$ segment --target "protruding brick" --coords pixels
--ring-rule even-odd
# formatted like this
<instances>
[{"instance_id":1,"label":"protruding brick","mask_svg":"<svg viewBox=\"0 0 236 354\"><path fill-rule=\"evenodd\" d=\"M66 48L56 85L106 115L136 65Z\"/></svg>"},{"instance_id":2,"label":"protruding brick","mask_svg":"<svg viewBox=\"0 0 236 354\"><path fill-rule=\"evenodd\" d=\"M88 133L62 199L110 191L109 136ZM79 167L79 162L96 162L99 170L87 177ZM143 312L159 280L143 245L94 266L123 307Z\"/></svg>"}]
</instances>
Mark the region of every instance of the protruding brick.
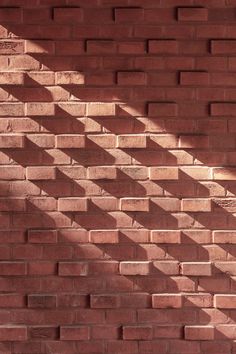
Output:
<instances>
[{"instance_id":1,"label":"protruding brick","mask_svg":"<svg viewBox=\"0 0 236 354\"><path fill-rule=\"evenodd\" d=\"M83 262L59 262L58 271L59 276L71 276L69 277L78 276L86 276L88 272L88 267L87 263Z\"/></svg>"},{"instance_id":2,"label":"protruding brick","mask_svg":"<svg viewBox=\"0 0 236 354\"><path fill-rule=\"evenodd\" d=\"M29 102L31 103L26 103L26 115L31 116L54 116L55 114L55 107L54 103L37 103Z\"/></svg>"},{"instance_id":3,"label":"protruding brick","mask_svg":"<svg viewBox=\"0 0 236 354\"><path fill-rule=\"evenodd\" d=\"M226 230L222 231L220 230L216 230L218 231L213 231L213 243L226 244L236 244L236 232L234 231Z\"/></svg>"},{"instance_id":4,"label":"protruding brick","mask_svg":"<svg viewBox=\"0 0 236 354\"><path fill-rule=\"evenodd\" d=\"M211 205L211 199L200 199L196 198L198 199L183 199L182 202L182 211L187 212L210 212L212 208Z\"/></svg>"},{"instance_id":5,"label":"protruding brick","mask_svg":"<svg viewBox=\"0 0 236 354\"><path fill-rule=\"evenodd\" d=\"M64 134L62 135L57 135L56 138L56 148L63 149L72 149L85 148L85 135L81 135L69 134L68 135Z\"/></svg>"},{"instance_id":6,"label":"protruding brick","mask_svg":"<svg viewBox=\"0 0 236 354\"><path fill-rule=\"evenodd\" d=\"M22 72L17 72L5 71L7 72L1 71L0 74L0 84L3 85L23 85L24 83L24 75L26 75Z\"/></svg>"},{"instance_id":7,"label":"protruding brick","mask_svg":"<svg viewBox=\"0 0 236 354\"><path fill-rule=\"evenodd\" d=\"M101 244L106 243L108 244L113 243L117 244L119 241L119 231L117 230L91 230L90 233L90 242L95 243L99 243L97 244L103 243Z\"/></svg>"},{"instance_id":8,"label":"protruding brick","mask_svg":"<svg viewBox=\"0 0 236 354\"><path fill-rule=\"evenodd\" d=\"M166 117L177 116L178 114L178 107L176 103L170 102L154 102L148 104L148 116L151 117L158 117L156 118Z\"/></svg>"},{"instance_id":9,"label":"protruding brick","mask_svg":"<svg viewBox=\"0 0 236 354\"><path fill-rule=\"evenodd\" d=\"M155 308L181 308L182 306L182 295L180 294L153 294L152 297L152 307Z\"/></svg>"},{"instance_id":10,"label":"protruding brick","mask_svg":"<svg viewBox=\"0 0 236 354\"><path fill-rule=\"evenodd\" d=\"M55 45L53 41L47 40L26 40L25 43L25 53L27 53L34 54L32 53L39 54L54 54L55 50Z\"/></svg>"},{"instance_id":11,"label":"protruding brick","mask_svg":"<svg viewBox=\"0 0 236 354\"><path fill-rule=\"evenodd\" d=\"M74 71L61 71L55 73L56 77L56 84L59 85L83 85L85 81L85 77L83 73L82 72Z\"/></svg>"},{"instance_id":12,"label":"protruding brick","mask_svg":"<svg viewBox=\"0 0 236 354\"><path fill-rule=\"evenodd\" d=\"M0 275L3 276L21 276L26 275L26 263L24 262L7 262L3 261L5 262L0 262Z\"/></svg>"},{"instance_id":13,"label":"protruding brick","mask_svg":"<svg viewBox=\"0 0 236 354\"><path fill-rule=\"evenodd\" d=\"M236 40L224 40L218 39L220 40L211 40L211 53L214 54L226 54L224 55L231 54L236 54Z\"/></svg>"},{"instance_id":14,"label":"protruding brick","mask_svg":"<svg viewBox=\"0 0 236 354\"><path fill-rule=\"evenodd\" d=\"M22 134L1 134L0 137L0 147L1 149L18 148L24 148L25 142L25 136Z\"/></svg>"},{"instance_id":15,"label":"protruding brick","mask_svg":"<svg viewBox=\"0 0 236 354\"><path fill-rule=\"evenodd\" d=\"M215 295L214 296L214 306L215 308L230 309L234 309L236 305L236 295L234 294L217 294Z\"/></svg>"},{"instance_id":16,"label":"protruding brick","mask_svg":"<svg viewBox=\"0 0 236 354\"><path fill-rule=\"evenodd\" d=\"M26 341L28 338L27 332L27 328L26 326L8 325L1 325L0 328L0 340L4 342L7 341Z\"/></svg>"},{"instance_id":17,"label":"protruding brick","mask_svg":"<svg viewBox=\"0 0 236 354\"><path fill-rule=\"evenodd\" d=\"M56 295L46 294L32 294L28 295L28 307L31 308L39 308L43 309L48 308L55 308L57 303L57 297Z\"/></svg>"},{"instance_id":18,"label":"protruding brick","mask_svg":"<svg viewBox=\"0 0 236 354\"><path fill-rule=\"evenodd\" d=\"M112 54L116 53L116 42L112 40L87 40L86 43L86 49L87 53L92 54L97 54L95 55L104 54Z\"/></svg>"},{"instance_id":19,"label":"protruding brick","mask_svg":"<svg viewBox=\"0 0 236 354\"><path fill-rule=\"evenodd\" d=\"M178 8L178 21L186 21L190 22L201 21L207 21L208 19L208 9L199 7L188 7L184 8Z\"/></svg>"},{"instance_id":20,"label":"protruding brick","mask_svg":"<svg viewBox=\"0 0 236 354\"><path fill-rule=\"evenodd\" d=\"M126 261L128 262L121 262L120 265L120 274L125 275L148 275L150 272L150 262L145 261L135 262L130 262Z\"/></svg>"},{"instance_id":21,"label":"protruding brick","mask_svg":"<svg viewBox=\"0 0 236 354\"><path fill-rule=\"evenodd\" d=\"M186 340L197 340L195 341L204 340L214 340L214 326L209 325L205 326L201 326L195 325L197 326L192 326L188 325L190 326L185 326L184 331L184 336Z\"/></svg>"},{"instance_id":22,"label":"protruding brick","mask_svg":"<svg viewBox=\"0 0 236 354\"><path fill-rule=\"evenodd\" d=\"M88 178L93 180L97 180L104 179L113 180L117 178L117 168L113 166L91 166L93 167L88 167Z\"/></svg>"},{"instance_id":23,"label":"protruding brick","mask_svg":"<svg viewBox=\"0 0 236 354\"><path fill-rule=\"evenodd\" d=\"M180 84L184 86L204 86L209 85L210 77L209 73L201 71L203 72L198 71L194 72L195 71L186 72L182 71L184 72L180 72Z\"/></svg>"},{"instance_id":24,"label":"protruding brick","mask_svg":"<svg viewBox=\"0 0 236 354\"><path fill-rule=\"evenodd\" d=\"M182 274L188 276L211 276L212 274L212 266L211 262L185 262L181 263Z\"/></svg>"},{"instance_id":25,"label":"protruding brick","mask_svg":"<svg viewBox=\"0 0 236 354\"><path fill-rule=\"evenodd\" d=\"M118 148L124 149L123 148L129 149L134 148L146 148L147 141L146 140L146 136L144 135L121 135L119 136L118 137Z\"/></svg>"},{"instance_id":26,"label":"protruding brick","mask_svg":"<svg viewBox=\"0 0 236 354\"><path fill-rule=\"evenodd\" d=\"M120 201L120 209L123 211L141 211L145 212L149 211L149 198L122 198Z\"/></svg>"},{"instance_id":27,"label":"protruding brick","mask_svg":"<svg viewBox=\"0 0 236 354\"><path fill-rule=\"evenodd\" d=\"M181 231L177 230L152 230L151 233L151 242L156 243L170 243L177 244L181 243Z\"/></svg>"},{"instance_id":28,"label":"protruding brick","mask_svg":"<svg viewBox=\"0 0 236 354\"><path fill-rule=\"evenodd\" d=\"M148 43L148 52L152 54L178 54L178 44L177 40L149 40Z\"/></svg>"},{"instance_id":29,"label":"protruding brick","mask_svg":"<svg viewBox=\"0 0 236 354\"><path fill-rule=\"evenodd\" d=\"M231 102L226 103L222 102L220 103L211 103L210 106L211 115L214 116L236 116L236 103Z\"/></svg>"},{"instance_id":30,"label":"protruding brick","mask_svg":"<svg viewBox=\"0 0 236 354\"><path fill-rule=\"evenodd\" d=\"M218 167L214 168L213 169L213 179L216 180L235 180L236 172L236 168L226 168L222 167L216 168Z\"/></svg>"},{"instance_id":31,"label":"protruding brick","mask_svg":"<svg viewBox=\"0 0 236 354\"><path fill-rule=\"evenodd\" d=\"M60 329L60 339L64 341L72 341L89 340L90 336L89 326L61 326Z\"/></svg>"},{"instance_id":32,"label":"protruding brick","mask_svg":"<svg viewBox=\"0 0 236 354\"><path fill-rule=\"evenodd\" d=\"M88 207L88 202L87 198L83 198L71 197L69 198L59 198L58 203L58 211L64 212L68 212L83 211L81 212L87 211Z\"/></svg>"},{"instance_id":33,"label":"protruding brick","mask_svg":"<svg viewBox=\"0 0 236 354\"><path fill-rule=\"evenodd\" d=\"M56 177L56 168L54 167L27 167L26 172L26 178L29 180L54 180Z\"/></svg>"}]
</instances>

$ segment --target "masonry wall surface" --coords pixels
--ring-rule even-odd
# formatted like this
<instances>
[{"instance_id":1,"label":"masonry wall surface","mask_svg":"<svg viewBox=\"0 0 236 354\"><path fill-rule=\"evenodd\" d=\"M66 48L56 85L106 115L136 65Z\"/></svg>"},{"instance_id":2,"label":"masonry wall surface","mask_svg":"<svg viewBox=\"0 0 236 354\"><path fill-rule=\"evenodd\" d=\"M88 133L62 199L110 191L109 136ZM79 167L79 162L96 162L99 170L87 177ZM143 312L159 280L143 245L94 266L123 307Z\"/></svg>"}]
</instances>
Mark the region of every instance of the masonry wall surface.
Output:
<instances>
[{"instance_id":1,"label":"masonry wall surface","mask_svg":"<svg viewBox=\"0 0 236 354\"><path fill-rule=\"evenodd\" d=\"M9 354L231 354L236 352L236 134L236 0L0 0L0 265L0 353Z\"/></svg>"}]
</instances>

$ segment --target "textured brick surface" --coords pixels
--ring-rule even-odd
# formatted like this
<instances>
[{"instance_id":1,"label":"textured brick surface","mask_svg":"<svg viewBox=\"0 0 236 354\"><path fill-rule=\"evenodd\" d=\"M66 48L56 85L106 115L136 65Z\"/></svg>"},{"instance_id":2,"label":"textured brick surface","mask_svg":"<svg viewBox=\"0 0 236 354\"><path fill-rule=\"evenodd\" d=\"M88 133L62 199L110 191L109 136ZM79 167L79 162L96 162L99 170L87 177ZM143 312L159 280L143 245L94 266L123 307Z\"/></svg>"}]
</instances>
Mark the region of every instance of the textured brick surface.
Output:
<instances>
[{"instance_id":1,"label":"textured brick surface","mask_svg":"<svg viewBox=\"0 0 236 354\"><path fill-rule=\"evenodd\" d=\"M236 354L235 308L236 304L236 137L236 7L236 0L1 0L0 5L0 300L0 354Z\"/></svg>"}]
</instances>

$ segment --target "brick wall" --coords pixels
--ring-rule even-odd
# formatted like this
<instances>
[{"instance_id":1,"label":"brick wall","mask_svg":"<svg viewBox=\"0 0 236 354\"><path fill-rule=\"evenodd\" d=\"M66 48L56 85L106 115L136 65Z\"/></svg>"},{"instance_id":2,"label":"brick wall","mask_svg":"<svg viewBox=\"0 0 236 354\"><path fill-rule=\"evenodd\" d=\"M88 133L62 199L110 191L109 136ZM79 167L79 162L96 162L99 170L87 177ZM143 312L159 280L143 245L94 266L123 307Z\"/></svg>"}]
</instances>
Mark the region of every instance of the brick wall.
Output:
<instances>
[{"instance_id":1,"label":"brick wall","mask_svg":"<svg viewBox=\"0 0 236 354\"><path fill-rule=\"evenodd\" d=\"M236 23L236 0L1 0L0 7L0 222L0 353L7 354L219 354L236 353L236 218Z\"/></svg>"}]
</instances>

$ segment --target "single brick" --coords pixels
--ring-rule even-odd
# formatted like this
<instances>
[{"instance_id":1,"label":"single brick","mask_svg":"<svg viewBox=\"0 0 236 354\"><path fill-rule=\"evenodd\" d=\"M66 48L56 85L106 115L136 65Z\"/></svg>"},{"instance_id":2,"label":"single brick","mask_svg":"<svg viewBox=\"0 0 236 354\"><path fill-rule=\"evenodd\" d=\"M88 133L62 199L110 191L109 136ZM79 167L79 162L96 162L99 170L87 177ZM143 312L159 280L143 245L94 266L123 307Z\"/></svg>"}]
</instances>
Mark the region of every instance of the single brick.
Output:
<instances>
[{"instance_id":1,"label":"single brick","mask_svg":"<svg viewBox=\"0 0 236 354\"><path fill-rule=\"evenodd\" d=\"M56 138L56 148L63 149L72 149L85 148L85 135L81 135L69 134L68 135L64 134L62 135L57 135Z\"/></svg>"},{"instance_id":2,"label":"single brick","mask_svg":"<svg viewBox=\"0 0 236 354\"><path fill-rule=\"evenodd\" d=\"M114 103L89 103L87 107L87 116L95 117L98 116L114 116L116 111L116 107Z\"/></svg>"},{"instance_id":3,"label":"single brick","mask_svg":"<svg viewBox=\"0 0 236 354\"><path fill-rule=\"evenodd\" d=\"M234 309L236 305L236 295L232 294L217 294L215 295L214 296L214 306L215 308L230 309Z\"/></svg>"},{"instance_id":4,"label":"single brick","mask_svg":"<svg viewBox=\"0 0 236 354\"><path fill-rule=\"evenodd\" d=\"M147 76L145 72L135 72L129 71L131 72L117 72L117 81L118 85L130 86L135 85L146 85L147 81Z\"/></svg>"},{"instance_id":5,"label":"single brick","mask_svg":"<svg viewBox=\"0 0 236 354\"><path fill-rule=\"evenodd\" d=\"M214 331L214 326L209 325L205 326L199 326L197 325L195 326L188 325L184 327L184 338L187 340L197 340L195 341L204 340L214 340L214 335L215 329Z\"/></svg>"},{"instance_id":6,"label":"single brick","mask_svg":"<svg viewBox=\"0 0 236 354\"><path fill-rule=\"evenodd\" d=\"M24 148L25 142L25 135L21 134L1 134L0 137L0 147L1 149L18 148Z\"/></svg>"},{"instance_id":7,"label":"single brick","mask_svg":"<svg viewBox=\"0 0 236 354\"><path fill-rule=\"evenodd\" d=\"M51 244L57 243L57 231L55 230L28 230L28 242L31 243L53 243Z\"/></svg>"},{"instance_id":8,"label":"single brick","mask_svg":"<svg viewBox=\"0 0 236 354\"><path fill-rule=\"evenodd\" d=\"M83 198L71 197L69 198L59 198L58 201L58 211L64 212L68 212L83 211L81 212L87 211L88 207L88 200L87 198Z\"/></svg>"},{"instance_id":9,"label":"single brick","mask_svg":"<svg viewBox=\"0 0 236 354\"><path fill-rule=\"evenodd\" d=\"M181 243L181 231L175 230L152 230L151 233L151 242L156 243L170 243L177 244Z\"/></svg>"},{"instance_id":10,"label":"single brick","mask_svg":"<svg viewBox=\"0 0 236 354\"><path fill-rule=\"evenodd\" d=\"M117 177L117 168L113 166L91 166L93 167L88 167L87 172L88 170L88 178L94 180L106 179L111 180L115 180Z\"/></svg>"},{"instance_id":11,"label":"single brick","mask_svg":"<svg viewBox=\"0 0 236 354\"><path fill-rule=\"evenodd\" d=\"M212 274L212 266L211 262L184 262L182 263L181 264L181 271L182 275L191 276L211 276Z\"/></svg>"},{"instance_id":12,"label":"single brick","mask_svg":"<svg viewBox=\"0 0 236 354\"><path fill-rule=\"evenodd\" d=\"M132 326L123 326L123 339L126 340L151 340L153 336L153 330L152 326L144 325L135 326L130 325Z\"/></svg>"},{"instance_id":13,"label":"single brick","mask_svg":"<svg viewBox=\"0 0 236 354\"><path fill-rule=\"evenodd\" d=\"M119 135L118 138L118 148L125 149L140 148L146 148L147 142L146 136L144 135Z\"/></svg>"},{"instance_id":14,"label":"single brick","mask_svg":"<svg viewBox=\"0 0 236 354\"><path fill-rule=\"evenodd\" d=\"M115 21L118 23L136 23L134 22L140 23L140 21L143 21L144 15L144 10L143 8L139 8L131 7L129 8L115 8Z\"/></svg>"},{"instance_id":15,"label":"single brick","mask_svg":"<svg viewBox=\"0 0 236 354\"><path fill-rule=\"evenodd\" d=\"M152 297L152 307L155 308L181 308L182 306L182 295L180 294L153 294Z\"/></svg>"},{"instance_id":16,"label":"single brick","mask_svg":"<svg viewBox=\"0 0 236 354\"><path fill-rule=\"evenodd\" d=\"M236 172L236 168L220 168L215 167L217 168L213 168L213 179L216 180L235 180Z\"/></svg>"},{"instance_id":17,"label":"single brick","mask_svg":"<svg viewBox=\"0 0 236 354\"><path fill-rule=\"evenodd\" d=\"M177 116L178 114L178 106L176 103L170 102L154 102L148 104L148 116L151 117L166 117Z\"/></svg>"},{"instance_id":18,"label":"single brick","mask_svg":"<svg viewBox=\"0 0 236 354\"><path fill-rule=\"evenodd\" d=\"M21 276L26 275L26 271L27 271L26 267L26 263L22 262L9 262L4 261L0 262L0 275L3 276Z\"/></svg>"},{"instance_id":19,"label":"single brick","mask_svg":"<svg viewBox=\"0 0 236 354\"><path fill-rule=\"evenodd\" d=\"M142 211L146 212L149 211L149 198L121 198L120 203L120 209L123 211Z\"/></svg>"},{"instance_id":20,"label":"single brick","mask_svg":"<svg viewBox=\"0 0 236 354\"><path fill-rule=\"evenodd\" d=\"M178 54L178 44L177 40L149 40L148 43L148 52L152 54Z\"/></svg>"},{"instance_id":21,"label":"single brick","mask_svg":"<svg viewBox=\"0 0 236 354\"><path fill-rule=\"evenodd\" d=\"M92 54L100 55L101 54L115 54L117 49L116 42L112 40L87 40L86 43L86 49L87 53Z\"/></svg>"},{"instance_id":22,"label":"single brick","mask_svg":"<svg viewBox=\"0 0 236 354\"><path fill-rule=\"evenodd\" d=\"M184 72L180 72L180 83L181 85L192 86L204 86L209 85L210 78L210 74L207 72L192 72L186 72L182 71Z\"/></svg>"},{"instance_id":23,"label":"single brick","mask_svg":"<svg viewBox=\"0 0 236 354\"><path fill-rule=\"evenodd\" d=\"M190 22L201 21L207 21L208 19L208 9L199 7L189 7L184 8L178 8L177 14L178 18L178 21L186 21Z\"/></svg>"},{"instance_id":24,"label":"single brick","mask_svg":"<svg viewBox=\"0 0 236 354\"><path fill-rule=\"evenodd\" d=\"M56 7L54 8L53 9L53 20L58 23L67 23L69 24L74 23L78 23L82 22L83 18L83 11L81 8L77 7Z\"/></svg>"},{"instance_id":25,"label":"single brick","mask_svg":"<svg viewBox=\"0 0 236 354\"><path fill-rule=\"evenodd\" d=\"M55 180L56 178L56 168L54 167L27 167L26 170L26 178L29 180Z\"/></svg>"},{"instance_id":26,"label":"single brick","mask_svg":"<svg viewBox=\"0 0 236 354\"><path fill-rule=\"evenodd\" d=\"M211 40L211 53L214 54L226 54L224 55L231 54L236 54L236 40L222 40L218 39L220 40Z\"/></svg>"},{"instance_id":27,"label":"single brick","mask_svg":"<svg viewBox=\"0 0 236 354\"><path fill-rule=\"evenodd\" d=\"M33 40L35 41L30 40L26 40L25 43L25 53L34 54L32 53L41 54L54 54L55 50L55 46L54 41L46 40Z\"/></svg>"},{"instance_id":28,"label":"single brick","mask_svg":"<svg viewBox=\"0 0 236 354\"><path fill-rule=\"evenodd\" d=\"M150 262L145 261L135 262L134 261L132 262L125 261L120 263L120 274L125 275L146 275L150 274Z\"/></svg>"},{"instance_id":29,"label":"single brick","mask_svg":"<svg viewBox=\"0 0 236 354\"><path fill-rule=\"evenodd\" d=\"M226 103L220 102L222 103L211 103L210 106L210 111L212 116L236 116L236 104L231 102L230 103Z\"/></svg>"},{"instance_id":30,"label":"single brick","mask_svg":"<svg viewBox=\"0 0 236 354\"><path fill-rule=\"evenodd\" d=\"M54 103L41 103L29 102L31 103L26 103L26 115L31 116L54 116L55 114L55 107Z\"/></svg>"},{"instance_id":31,"label":"single brick","mask_svg":"<svg viewBox=\"0 0 236 354\"><path fill-rule=\"evenodd\" d=\"M225 230L223 231L213 231L213 243L226 244L235 244L236 242L236 232L232 231Z\"/></svg>"},{"instance_id":32,"label":"single brick","mask_svg":"<svg viewBox=\"0 0 236 354\"><path fill-rule=\"evenodd\" d=\"M29 294L28 297L28 301L27 301L29 309L30 308L39 308L43 309L50 308L55 308L57 304L57 295L45 294Z\"/></svg>"},{"instance_id":33,"label":"single brick","mask_svg":"<svg viewBox=\"0 0 236 354\"><path fill-rule=\"evenodd\" d=\"M67 341L72 341L89 340L90 336L90 330L88 326L61 326L60 329L60 340Z\"/></svg>"},{"instance_id":34,"label":"single brick","mask_svg":"<svg viewBox=\"0 0 236 354\"><path fill-rule=\"evenodd\" d=\"M119 231L117 230L91 230L90 233L90 242L95 243L99 243L97 244L103 243L101 244L106 243L108 244L113 243L117 244L119 241Z\"/></svg>"},{"instance_id":35,"label":"single brick","mask_svg":"<svg viewBox=\"0 0 236 354\"><path fill-rule=\"evenodd\" d=\"M98 294L94 295L91 295L90 298L90 307L93 308L118 308L120 304L120 300L118 295L116 294Z\"/></svg>"},{"instance_id":36,"label":"single brick","mask_svg":"<svg viewBox=\"0 0 236 354\"><path fill-rule=\"evenodd\" d=\"M85 77L83 73L82 72L74 71L61 71L55 73L56 77L56 84L59 85L83 85L85 82ZM0 81L1 83L1 78Z\"/></svg>"},{"instance_id":37,"label":"single brick","mask_svg":"<svg viewBox=\"0 0 236 354\"><path fill-rule=\"evenodd\" d=\"M179 178L179 171L178 167L150 167L150 180L178 180Z\"/></svg>"},{"instance_id":38,"label":"single brick","mask_svg":"<svg viewBox=\"0 0 236 354\"><path fill-rule=\"evenodd\" d=\"M7 341L26 341L28 338L27 332L27 328L26 326L8 325L1 325L0 328L0 340L4 342Z\"/></svg>"},{"instance_id":39,"label":"single brick","mask_svg":"<svg viewBox=\"0 0 236 354\"><path fill-rule=\"evenodd\" d=\"M86 276L88 272L88 267L87 263L83 262L59 262L58 269L58 275L61 276Z\"/></svg>"},{"instance_id":40,"label":"single brick","mask_svg":"<svg viewBox=\"0 0 236 354\"><path fill-rule=\"evenodd\" d=\"M195 198L197 199L183 199L182 202L182 211L187 212L210 212L212 208L211 205L211 199L201 199Z\"/></svg>"}]
</instances>

